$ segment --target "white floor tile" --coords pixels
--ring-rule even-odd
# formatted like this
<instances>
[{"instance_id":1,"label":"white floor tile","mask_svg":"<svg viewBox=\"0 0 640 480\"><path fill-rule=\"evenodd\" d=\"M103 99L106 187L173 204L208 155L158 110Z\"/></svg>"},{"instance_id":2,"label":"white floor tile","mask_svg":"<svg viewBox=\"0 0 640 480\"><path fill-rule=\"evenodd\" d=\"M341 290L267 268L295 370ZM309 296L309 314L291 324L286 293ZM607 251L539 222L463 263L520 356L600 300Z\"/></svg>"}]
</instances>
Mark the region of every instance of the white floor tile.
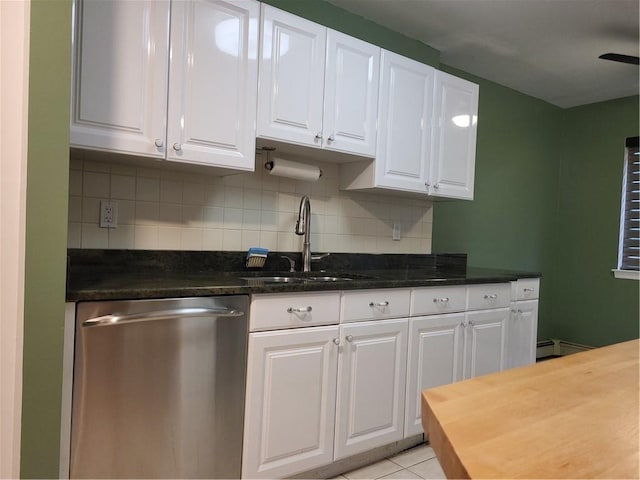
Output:
<instances>
[{"instance_id":1,"label":"white floor tile","mask_svg":"<svg viewBox=\"0 0 640 480\"><path fill-rule=\"evenodd\" d=\"M431 459L409 467L409 470L418 475L424 479L447 479L436 457Z\"/></svg>"},{"instance_id":2,"label":"white floor tile","mask_svg":"<svg viewBox=\"0 0 640 480\"><path fill-rule=\"evenodd\" d=\"M389 458L389 460L405 468L407 468L411 466L433 458L435 457L435 453L431 447L426 444L421 445L400 453L394 456Z\"/></svg>"},{"instance_id":3,"label":"white floor tile","mask_svg":"<svg viewBox=\"0 0 640 480\"><path fill-rule=\"evenodd\" d=\"M421 477L413 472L407 469L403 469L385 476L380 479L409 480L414 480L421 479Z\"/></svg>"},{"instance_id":4,"label":"white floor tile","mask_svg":"<svg viewBox=\"0 0 640 480\"><path fill-rule=\"evenodd\" d=\"M377 479L403 469L400 466L386 459L381 461L343 474L346 478L354 480L359 479Z\"/></svg>"}]
</instances>

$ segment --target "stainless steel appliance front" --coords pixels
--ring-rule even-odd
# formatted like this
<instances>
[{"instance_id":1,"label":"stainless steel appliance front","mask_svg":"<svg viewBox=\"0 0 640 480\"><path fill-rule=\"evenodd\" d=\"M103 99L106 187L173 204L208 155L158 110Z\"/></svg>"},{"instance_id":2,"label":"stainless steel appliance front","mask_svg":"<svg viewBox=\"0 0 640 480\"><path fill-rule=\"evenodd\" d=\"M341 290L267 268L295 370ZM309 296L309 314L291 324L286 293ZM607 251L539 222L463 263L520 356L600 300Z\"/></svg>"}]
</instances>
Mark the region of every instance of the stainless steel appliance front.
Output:
<instances>
[{"instance_id":1,"label":"stainless steel appliance front","mask_svg":"<svg viewBox=\"0 0 640 480\"><path fill-rule=\"evenodd\" d=\"M215 297L91 303L80 303L77 307L74 374L70 478L240 478L241 470L245 377L248 331L248 296Z\"/></svg>"}]
</instances>

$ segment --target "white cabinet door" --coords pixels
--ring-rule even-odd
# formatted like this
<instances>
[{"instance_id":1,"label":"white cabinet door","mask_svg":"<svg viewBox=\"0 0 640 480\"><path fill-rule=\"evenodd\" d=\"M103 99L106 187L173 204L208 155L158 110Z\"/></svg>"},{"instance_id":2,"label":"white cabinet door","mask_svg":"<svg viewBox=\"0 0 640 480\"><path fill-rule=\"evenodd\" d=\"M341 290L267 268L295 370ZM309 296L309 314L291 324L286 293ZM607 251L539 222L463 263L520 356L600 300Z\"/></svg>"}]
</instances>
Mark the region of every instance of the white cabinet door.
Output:
<instances>
[{"instance_id":1,"label":"white cabinet door","mask_svg":"<svg viewBox=\"0 0 640 480\"><path fill-rule=\"evenodd\" d=\"M297 16L266 5L262 3L262 40L260 47L259 101L258 105L257 136L304 145L321 147L322 143L322 120L325 61L326 28Z\"/></svg>"},{"instance_id":2,"label":"white cabinet door","mask_svg":"<svg viewBox=\"0 0 640 480\"><path fill-rule=\"evenodd\" d=\"M336 31L328 30L324 98L323 133L323 144L326 149L375 157L380 61L380 48Z\"/></svg>"},{"instance_id":3,"label":"white cabinet door","mask_svg":"<svg viewBox=\"0 0 640 480\"><path fill-rule=\"evenodd\" d=\"M538 300L514 302L508 330L508 367L516 367L535 363L536 359L537 331L538 305Z\"/></svg>"},{"instance_id":4,"label":"white cabinet door","mask_svg":"<svg viewBox=\"0 0 640 480\"><path fill-rule=\"evenodd\" d=\"M376 185L399 190L427 193L427 178L430 166L434 69L429 66L384 50L381 57L381 77L379 101L379 129L375 167Z\"/></svg>"},{"instance_id":5,"label":"white cabinet door","mask_svg":"<svg viewBox=\"0 0 640 480\"><path fill-rule=\"evenodd\" d=\"M394 319L357 323L340 326L341 350L338 371L338 390L336 406L336 423L334 459L341 459L403 438L407 337L408 319Z\"/></svg>"},{"instance_id":6,"label":"white cabinet door","mask_svg":"<svg viewBox=\"0 0 640 480\"><path fill-rule=\"evenodd\" d=\"M76 26L73 41L74 45L70 141L70 146L164 158L169 36L169 1L157 0L123 1L115 2L78 0L75 4Z\"/></svg>"},{"instance_id":7,"label":"white cabinet door","mask_svg":"<svg viewBox=\"0 0 640 480\"><path fill-rule=\"evenodd\" d=\"M438 70L435 75L435 92L433 149L430 178L432 195L465 199L473 199L479 89L478 85Z\"/></svg>"},{"instance_id":8,"label":"white cabinet door","mask_svg":"<svg viewBox=\"0 0 640 480\"><path fill-rule=\"evenodd\" d=\"M338 347L333 341L338 338L339 326L330 326L250 334L247 379L242 478L281 478L333 462L333 445Z\"/></svg>"},{"instance_id":9,"label":"white cabinet door","mask_svg":"<svg viewBox=\"0 0 640 480\"><path fill-rule=\"evenodd\" d=\"M404 438L422 433L421 412L421 392L426 389L462 380L463 368L463 358L465 313L456 313L410 318L409 323L409 337L406 398L406 404Z\"/></svg>"},{"instance_id":10,"label":"white cabinet door","mask_svg":"<svg viewBox=\"0 0 640 480\"><path fill-rule=\"evenodd\" d=\"M258 28L260 4L253 0L195 0L173 2L171 12L171 61L169 81L169 109L167 133L167 156L169 160L203 164L252 171L255 163L255 130L257 70Z\"/></svg>"},{"instance_id":11,"label":"white cabinet door","mask_svg":"<svg viewBox=\"0 0 640 480\"><path fill-rule=\"evenodd\" d=\"M466 313L467 326L465 330L464 375L465 379L500 371L504 369L505 361L506 327L510 313L509 307L489 310L474 311Z\"/></svg>"}]
</instances>

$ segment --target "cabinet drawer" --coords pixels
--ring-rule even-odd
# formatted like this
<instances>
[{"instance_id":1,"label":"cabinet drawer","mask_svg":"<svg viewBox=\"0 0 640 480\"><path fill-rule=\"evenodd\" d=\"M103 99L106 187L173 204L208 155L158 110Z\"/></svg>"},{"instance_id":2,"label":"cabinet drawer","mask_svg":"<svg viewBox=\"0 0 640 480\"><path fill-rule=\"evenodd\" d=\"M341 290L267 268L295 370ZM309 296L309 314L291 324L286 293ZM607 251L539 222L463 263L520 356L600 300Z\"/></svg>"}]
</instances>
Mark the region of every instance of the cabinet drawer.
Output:
<instances>
[{"instance_id":1,"label":"cabinet drawer","mask_svg":"<svg viewBox=\"0 0 640 480\"><path fill-rule=\"evenodd\" d=\"M377 289L375 290L349 291L343 293L341 308L341 322L351 322L389 318L405 317L409 315L410 293L410 289Z\"/></svg>"},{"instance_id":2,"label":"cabinet drawer","mask_svg":"<svg viewBox=\"0 0 640 480\"><path fill-rule=\"evenodd\" d=\"M539 294L540 278L532 278L530 279L520 279L516 282L515 289L515 300L522 300L539 299Z\"/></svg>"},{"instance_id":3,"label":"cabinet drawer","mask_svg":"<svg viewBox=\"0 0 640 480\"><path fill-rule=\"evenodd\" d=\"M467 288L467 310L493 309L494 308L508 307L511 300L511 285L508 283L501 283L499 284L492 284L470 285Z\"/></svg>"},{"instance_id":4,"label":"cabinet drawer","mask_svg":"<svg viewBox=\"0 0 640 480\"><path fill-rule=\"evenodd\" d=\"M340 292L316 292L300 294L258 294L252 296L250 314L250 330L255 331L302 327L318 325L339 324L340 302Z\"/></svg>"},{"instance_id":5,"label":"cabinet drawer","mask_svg":"<svg viewBox=\"0 0 640 480\"><path fill-rule=\"evenodd\" d=\"M434 287L416 288L412 290L411 297L411 316L458 312L464 311L466 307L466 286L451 286L449 287Z\"/></svg>"}]
</instances>

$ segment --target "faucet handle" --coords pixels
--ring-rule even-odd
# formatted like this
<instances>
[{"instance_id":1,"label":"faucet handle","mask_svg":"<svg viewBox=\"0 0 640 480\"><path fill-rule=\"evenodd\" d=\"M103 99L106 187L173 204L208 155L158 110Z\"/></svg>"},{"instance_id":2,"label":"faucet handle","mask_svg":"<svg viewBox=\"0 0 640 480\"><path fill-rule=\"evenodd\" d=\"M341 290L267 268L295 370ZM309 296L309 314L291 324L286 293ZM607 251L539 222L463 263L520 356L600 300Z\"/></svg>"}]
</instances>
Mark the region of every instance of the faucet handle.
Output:
<instances>
[{"instance_id":1,"label":"faucet handle","mask_svg":"<svg viewBox=\"0 0 640 480\"><path fill-rule=\"evenodd\" d=\"M332 254L330 253L326 253L322 254L318 254L314 255L313 254L310 256L310 260L313 261L317 261L325 258L330 255Z\"/></svg>"},{"instance_id":2,"label":"faucet handle","mask_svg":"<svg viewBox=\"0 0 640 480\"><path fill-rule=\"evenodd\" d=\"M295 272L295 260L289 257L290 256L281 255L281 258L283 258L289 261L289 264L290 268L289 272Z\"/></svg>"}]
</instances>

